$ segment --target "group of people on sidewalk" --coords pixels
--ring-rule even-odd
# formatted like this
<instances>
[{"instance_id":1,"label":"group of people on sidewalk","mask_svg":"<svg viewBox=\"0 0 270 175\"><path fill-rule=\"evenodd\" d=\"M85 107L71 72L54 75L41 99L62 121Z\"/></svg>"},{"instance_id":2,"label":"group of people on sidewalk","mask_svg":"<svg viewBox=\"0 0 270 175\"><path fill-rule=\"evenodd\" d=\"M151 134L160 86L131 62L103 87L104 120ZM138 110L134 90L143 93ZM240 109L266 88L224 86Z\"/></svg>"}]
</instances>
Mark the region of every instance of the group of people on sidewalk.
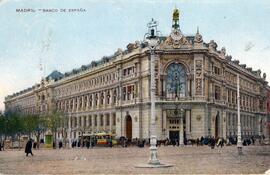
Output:
<instances>
[{"instance_id":1,"label":"group of people on sidewalk","mask_svg":"<svg viewBox=\"0 0 270 175\"><path fill-rule=\"evenodd\" d=\"M82 141L80 140L77 141L77 140L72 141L71 146L72 148L79 147L86 147L88 150L91 146L91 148L95 146L96 144L96 142L94 140L90 139L91 140L87 139ZM59 143L59 149L60 147L60 141Z\"/></svg>"},{"instance_id":2,"label":"group of people on sidewalk","mask_svg":"<svg viewBox=\"0 0 270 175\"><path fill-rule=\"evenodd\" d=\"M190 140L185 139L184 141L184 145L191 143L192 145L196 142L197 146L203 145L207 145L211 147L212 150L216 147L221 147L221 148L225 145L232 145L237 143L237 137L229 137L227 141L224 138L220 137L216 138L212 137L203 137L199 138L195 139L197 140L188 139ZM128 139L122 136L118 141L118 145L120 145L123 147L133 146L144 147L145 144L149 144L150 142L150 138L147 143L145 139ZM71 145L72 145L72 148L77 147L85 147L85 146L89 149L90 147L94 147L96 144L95 140L85 140L81 143L80 141L74 140ZM171 145L175 146L179 146L179 140L177 139L168 139L168 138L165 140L159 140L157 144L157 146L159 146L163 143L164 146ZM32 148L32 147L37 148L34 143L34 146L33 144L33 140L29 139L26 144L25 149L26 157L30 153L33 157ZM243 146L247 146L251 144L255 144L256 139L252 136L249 138L244 138L242 141ZM0 151L4 150L4 141L0 142ZM61 140L58 144L60 150L64 146ZM111 147L113 146L112 141L110 141L108 146ZM55 145L54 143L54 147L55 149ZM260 140L259 143L261 143Z\"/></svg>"}]
</instances>

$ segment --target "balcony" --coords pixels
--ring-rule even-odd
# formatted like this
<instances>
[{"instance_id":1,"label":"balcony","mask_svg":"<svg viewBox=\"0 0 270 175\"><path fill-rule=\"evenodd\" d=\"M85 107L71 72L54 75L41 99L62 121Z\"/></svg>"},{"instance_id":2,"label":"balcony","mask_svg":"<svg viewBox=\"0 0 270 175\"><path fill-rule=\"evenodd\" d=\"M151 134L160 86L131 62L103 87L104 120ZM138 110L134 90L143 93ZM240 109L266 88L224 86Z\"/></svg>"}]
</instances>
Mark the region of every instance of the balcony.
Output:
<instances>
[{"instance_id":1,"label":"balcony","mask_svg":"<svg viewBox=\"0 0 270 175\"><path fill-rule=\"evenodd\" d=\"M123 100L122 102L122 106L129 105L137 104L139 100L137 99L139 98L136 98L128 100Z\"/></svg>"},{"instance_id":2,"label":"balcony","mask_svg":"<svg viewBox=\"0 0 270 175\"><path fill-rule=\"evenodd\" d=\"M126 75L122 77L123 82L124 81L129 80L135 78L136 78L136 74L134 73L132 74Z\"/></svg>"}]
</instances>

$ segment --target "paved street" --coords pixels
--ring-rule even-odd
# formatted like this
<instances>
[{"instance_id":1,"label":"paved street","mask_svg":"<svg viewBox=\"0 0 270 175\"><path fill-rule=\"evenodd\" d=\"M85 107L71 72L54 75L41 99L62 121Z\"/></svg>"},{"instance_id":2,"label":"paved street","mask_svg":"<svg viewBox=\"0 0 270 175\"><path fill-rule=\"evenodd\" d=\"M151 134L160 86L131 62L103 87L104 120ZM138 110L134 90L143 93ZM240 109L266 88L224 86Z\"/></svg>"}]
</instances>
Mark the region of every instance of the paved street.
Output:
<instances>
[{"instance_id":1,"label":"paved street","mask_svg":"<svg viewBox=\"0 0 270 175\"><path fill-rule=\"evenodd\" d=\"M111 148L77 149L49 150L33 150L34 156L26 157L23 150L21 151L11 151L11 150L0 152L0 173L9 174L36 174L40 173L45 174L97 174L101 173L106 174L125 174L158 173L172 173L176 174L183 173L202 173L206 174L227 173L232 173L237 174L241 173L245 174L249 173L256 174L258 173L263 174L266 170L270 169L270 146L254 146L244 147L244 155L240 157L237 154L237 148L234 146L228 146L224 148L216 148L212 150L207 146L198 147L194 146L182 147L184 148L168 146L167 147L161 146L158 151L160 160L165 163L173 164L175 166L168 168L158 168L154 169L140 168L135 168L136 164L144 163L148 161L149 153L149 148L142 148L133 147L129 148L123 148L119 147Z\"/></svg>"}]
</instances>

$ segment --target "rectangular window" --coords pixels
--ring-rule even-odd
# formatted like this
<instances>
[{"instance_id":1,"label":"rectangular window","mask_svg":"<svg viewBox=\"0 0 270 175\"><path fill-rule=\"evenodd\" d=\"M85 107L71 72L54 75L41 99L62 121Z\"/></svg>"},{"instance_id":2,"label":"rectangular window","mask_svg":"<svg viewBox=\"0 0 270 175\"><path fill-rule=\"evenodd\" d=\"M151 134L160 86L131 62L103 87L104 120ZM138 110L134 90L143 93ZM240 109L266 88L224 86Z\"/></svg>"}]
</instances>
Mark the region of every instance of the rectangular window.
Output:
<instances>
[{"instance_id":1,"label":"rectangular window","mask_svg":"<svg viewBox=\"0 0 270 175\"><path fill-rule=\"evenodd\" d=\"M131 98L132 86L127 86L127 100L130 100Z\"/></svg>"},{"instance_id":2,"label":"rectangular window","mask_svg":"<svg viewBox=\"0 0 270 175\"><path fill-rule=\"evenodd\" d=\"M115 104L117 99L117 93L115 89L113 92L113 104Z\"/></svg>"},{"instance_id":3,"label":"rectangular window","mask_svg":"<svg viewBox=\"0 0 270 175\"><path fill-rule=\"evenodd\" d=\"M214 69L214 73L218 75L220 75L220 68L219 68L215 66Z\"/></svg>"},{"instance_id":4,"label":"rectangular window","mask_svg":"<svg viewBox=\"0 0 270 175\"><path fill-rule=\"evenodd\" d=\"M100 116L100 125L103 126L103 116Z\"/></svg>"},{"instance_id":5,"label":"rectangular window","mask_svg":"<svg viewBox=\"0 0 270 175\"><path fill-rule=\"evenodd\" d=\"M108 114L106 117L106 125L109 126L110 122L110 116Z\"/></svg>"},{"instance_id":6,"label":"rectangular window","mask_svg":"<svg viewBox=\"0 0 270 175\"><path fill-rule=\"evenodd\" d=\"M113 125L116 125L116 117L114 113L113 118Z\"/></svg>"},{"instance_id":7,"label":"rectangular window","mask_svg":"<svg viewBox=\"0 0 270 175\"><path fill-rule=\"evenodd\" d=\"M104 103L104 94L105 93L101 92L100 97L100 104L103 105Z\"/></svg>"},{"instance_id":8,"label":"rectangular window","mask_svg":"<svg viewBox=\"0 0 270 175\"><path fill-rule=\"evenodd\" d=\"M126 100L126 95L127 95L126 91L126 87L123 87L123 100Z\"/></svg>"},{"instance_id":9,"label":"rectangular window","mask_svg":"<svg viewBox=\"0 0 270 175\"><path fill-rule=\"evenodd\" d=\"M92 126L92 116L88 116L89 118L89 126Z\"/></svg>"},{"instance_id":10,"label":"rectangular window","mask_svg":"<svg viewBox=\"0 0 270 175\"><path fill-rule=\"evenodd\" d=\"M216 100L220 100L221 91L219 86L215 86L215 98Z\"/></svg>"},{"instance_id":11,"label":"rectangular window","mask_svg":"<svg viewBox=\"0 0 270 175\"><path fill-rule=\"evenodd\" d=\"M92 95L90 95L89 100L89 106L92 107Z\"/></svg>"}]
</instances>

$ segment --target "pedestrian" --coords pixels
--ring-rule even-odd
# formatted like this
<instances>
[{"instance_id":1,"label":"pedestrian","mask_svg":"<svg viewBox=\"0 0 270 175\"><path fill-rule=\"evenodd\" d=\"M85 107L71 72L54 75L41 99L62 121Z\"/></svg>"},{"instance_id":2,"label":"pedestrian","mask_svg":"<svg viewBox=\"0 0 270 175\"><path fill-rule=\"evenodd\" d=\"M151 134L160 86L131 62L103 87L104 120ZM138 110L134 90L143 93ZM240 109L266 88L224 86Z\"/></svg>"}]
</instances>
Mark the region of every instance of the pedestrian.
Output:
<instances>
[{"instance_id":1,"label":"pedestrian","mask_svg":"<svg viewBox=\"0 0 270 175\"><path fill-rule=\"evenodd\" d=\"M2 151L2 147L1 142L0 140L0 151Z\"/></svg>"},{"instance_id":2,"label":"pedestrian","mask_svg":"<svg viewBox=\"0 0 270 175\"><path fill-rule=\"evenodd\" d=\"M127 143L128 139L126 138L124 138L124 147L127 147Z\"/></svg>"},{"instance_id":3,"label":"pedestrian","mask_svg":"<svg viewBox=\"0 0 270 175\"><path fill-rule=\"evenodd\" d=\"M59 148L60 150L63 146L63 145L62 141L59 141Z\"/></svg>"},{"instance_id":4,"label":"pedestrian","mask_svg":"<svg viewBox=\"0 0 270 175\"><path fill-rule=\"evenodd\" d=\"M215 140L213 136L210 141L211 150L212 149L214 149L215 145Z\"/></svg>"},{"instance_id":5,"label":"pedestrian","mask_svg":"<svg viewBox=\"0 0 270 175\"><path fill-rule=\"evenodd\" d=\"M78 139L77 146L78 147L82 146L81 145L80 139L79 141Z\"/></svg>"},{"instance_id":6,"label":"pedestrian","mask_svg":"<svg viewBox=\"0 0 270 175\"><path fill-rule=\"evenodd\" d=\"M38 143L34 142L33 147L35 150L37 148L37 144Z\"/></svg>"},{"instance_id":7,"label":"pedestrian","mask_svg":"<svg viewBox=\"0 0 270 175\"><path fill-rule=\"evenodd\" d=\"M172 144L175 148L176 143L176 139L172 139Z\"/></svg>"},{"instance_id":8,"label":"pedestrian","mask_svg":"<svg viewBox=\"0 0 270 175\"><path fill-rule=\"evenodd\" d=\"M32 139L29 139L26 145L25 150L26 156L28 156L29 152L33 157L32 148Z\"/></svg>"},{"instance_id":9,"label":"pedestrian","mask_svg":"<svg viewBox=\"0 0 270 175\"><path fill-rule=\"evenodd\" d=\"M112 145L112 140L111 136L108 140L109 147L111 147L112 149L113 143Z\"/></svg>"},{"instance_id":10,"label":"pedestrian","mask_svg":"<svg viewBox=\"0 0 270 175\"><path fill-rule=\"evenodd\" d=\"M90 147L90 141L88 140L86 140L86 146L88 150Z\"/></svg>"},{"instance_id":11,"label":"pedestrian","mask_svg":"<svg viewBox=\"0 0 270 175\"><path fill-rule=\"evenodd\" d=\"M176 139L176 145L179 146L180 146L180 144L179 139Z\"/></svg>"},{"instance_id":12,"label":"pedestrian","mask_svg":"<svg viewBox=\"0 0 270 175\"><path fill-rule=\"evenodd\" d=\"M255 142L254 137L252 135L251 137L252 143L254 146Z\"/></svg>"},{"instance_id":13,"label":"pedestrian","mask_svg":"<svg viewBox=\"0 0 270 175\"><path fill-rule=\"evenodd\" d=\"M217 143L216 147L217 145L217 147L221 146L221 142L222 142L221 138L218 138Z\"/></svg>"},{"instance_id":14,"label":"pedestrian","mask_svg":"<svg viewBox=\"0 0 270 175\"><path fill-rule=\"evenodd\" d=\"M2 151L4 151L5 147L5 140L3 140L2 145Z\"/></svg>"},{"instance_id":15,"label":"pedestrian","mask_svg":"<svg viewBox=\"0 0 270 175\"><path fill-rule=\"evenodd\" d=\"M221 148L224 146L225 140L223 137L221 140Z\"/></svg>"},{"instance_id":16,"label":"pedestrian","mask_svg":"<svg viewBox=\"0 0 270 175\"><path fill-rule=\"evenodd\" d=\"M204 137L202 135L200 139L200 144L202 145L204 142Z\"/></svg>"}]
</instances>

